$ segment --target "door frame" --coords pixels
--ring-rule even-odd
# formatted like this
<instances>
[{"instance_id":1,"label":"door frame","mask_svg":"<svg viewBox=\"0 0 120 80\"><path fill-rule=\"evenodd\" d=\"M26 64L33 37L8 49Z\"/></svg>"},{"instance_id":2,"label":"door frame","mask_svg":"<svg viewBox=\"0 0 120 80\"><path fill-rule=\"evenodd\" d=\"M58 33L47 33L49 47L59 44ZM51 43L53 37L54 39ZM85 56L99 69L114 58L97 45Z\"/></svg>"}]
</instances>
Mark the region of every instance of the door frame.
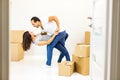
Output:
<instances>
[{"instance_id":1,"label":"door frame","mask_svg":"<svg viewBox=\"0 0 120 80\"><path fill-rule=\"evenodd\" d=\"M8 55L9 51L9 0L0 0L0 38L1 36L0 41L0 80L9 80L9 53Z\"/></svg>"},{"instance_id":2,"label":"door frame","mask_svg":"<svg viewBox=\"0 0 120 80\"><path fill-rule=\"evenodd\" d=\"M119 67L120 69L120 65L118 64L120 60L120 55L118 54L120 51L118 48L119 46L120 48L120 35L119 37L120 33L119 29L120 23L119 24L120 20L120 1L118 0L107 0L108 4L107 5L107 20L108 20L106 24L107 24L108 27L109 25L108 32L108 42L106 43L107 47L107 51L106 54L107 52L106 61L106 67L105 67L106 69L105 74L106 72L105 79L108 80L115 80L120 79L119 75L118 73L120 72ZM0 38L1 36L0 41L0 80L9 80L9 53L8 55L9 51L9 0L0 0ZM118 16L113 16L116 15Z\"/></svg>"},{"instance_id":3,"label":"door frame","mask_svg":"<svg viewBox=\"0 0 120 80\"><path fill-rule=\"evenodd\" d=\"M107 71L107 75L105 76L107 76L106 80L119 80L120 78L119 73L120 75L120 66L119 62L120 60L120 56L119 52L120 54L120 49L118 49L120 46L120 1L118 0L109 0L108 9L108 11L107 11L109 15L106 17L108 17L107 26L109 26L108 33L108 40L107 47L108 47L107 51L108 55L105 57L107 57L106 60L107 65L106 69Z\"/></svg>"}]
</instances>

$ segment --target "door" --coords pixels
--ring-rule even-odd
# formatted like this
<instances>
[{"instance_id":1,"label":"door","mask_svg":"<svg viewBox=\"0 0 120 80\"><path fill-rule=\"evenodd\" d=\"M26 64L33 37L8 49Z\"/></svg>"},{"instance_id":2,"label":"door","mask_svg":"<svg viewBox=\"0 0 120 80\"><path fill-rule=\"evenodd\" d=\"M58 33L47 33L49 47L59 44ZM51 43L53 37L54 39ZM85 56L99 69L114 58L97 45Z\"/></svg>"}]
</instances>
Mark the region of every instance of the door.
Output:
<instances>
[{"instance_id":1,"label":"door","mask_svg":"<svg viewBox=\"0 0 120 80\"><path fill-rule=\"evenodd\" d=\"M105 72L106 64L105 66L106 58L106 42L107 38L106 40L107 30L106 31L107 27L106 24L107 14L106 16L107 10L107 3L106 5L107 0L94 0L93 3L93 23L92 28L93 28L92 32L91 43L91 52L90 67L90 76L91 80L105 80Z\"/></svg>"}]
</instances>

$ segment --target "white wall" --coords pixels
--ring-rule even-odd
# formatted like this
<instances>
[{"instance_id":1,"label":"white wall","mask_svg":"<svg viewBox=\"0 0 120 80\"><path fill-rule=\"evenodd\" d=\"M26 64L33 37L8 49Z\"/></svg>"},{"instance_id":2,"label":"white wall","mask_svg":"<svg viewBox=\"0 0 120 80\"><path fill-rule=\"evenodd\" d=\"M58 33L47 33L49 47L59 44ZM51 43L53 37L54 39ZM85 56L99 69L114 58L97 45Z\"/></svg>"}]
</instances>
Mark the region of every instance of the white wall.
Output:
<instances>
[{"instance_id":1,"label":"white wall","mask_svg":"<svg viewBox=\"0 0 120 80\"><path fill-rule=\"evenodd\" d=\"M55 15L59 18L61 25L63 25L66 29L69 34L69 37L66 43L67 48L71 55L74 52L75 44L79 42L83 42L84 40L84 31L90 31L90 28L88 27L89 23L89 20L87 18L88 16L92 16L92 0L10 0L10 29L17 29L30 30L36 33L37 32L39 32L39 30L32 27L30 20L32 16L37 16L41 18L47 16L51 15ZM33 45L32 46L31 48L34 50L28 51L32 53L40 54L39 50L40 51L42 50L43 54L46 51L41 49L44 49L46 48L41 47L37 47Z\"/></svg>"}]
</instances>

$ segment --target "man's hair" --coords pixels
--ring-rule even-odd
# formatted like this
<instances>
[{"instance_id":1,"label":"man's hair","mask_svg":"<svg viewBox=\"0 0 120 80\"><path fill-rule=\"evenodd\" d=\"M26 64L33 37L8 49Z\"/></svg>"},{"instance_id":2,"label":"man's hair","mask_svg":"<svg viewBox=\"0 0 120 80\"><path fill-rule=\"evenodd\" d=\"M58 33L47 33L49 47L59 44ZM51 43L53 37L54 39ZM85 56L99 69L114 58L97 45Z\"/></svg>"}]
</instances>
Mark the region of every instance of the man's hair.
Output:
<instances>
[{"instance_id":1,"label":"man's hair","mask_svg":"<svg viewBox=\"0 0 120 80\"><path fill-rule=\"evenodd\" d=\"M33 20L35 22L39 21L41 20L37 17L35 16L31 18L31 22Z\"/></svg>"}]
</instances>

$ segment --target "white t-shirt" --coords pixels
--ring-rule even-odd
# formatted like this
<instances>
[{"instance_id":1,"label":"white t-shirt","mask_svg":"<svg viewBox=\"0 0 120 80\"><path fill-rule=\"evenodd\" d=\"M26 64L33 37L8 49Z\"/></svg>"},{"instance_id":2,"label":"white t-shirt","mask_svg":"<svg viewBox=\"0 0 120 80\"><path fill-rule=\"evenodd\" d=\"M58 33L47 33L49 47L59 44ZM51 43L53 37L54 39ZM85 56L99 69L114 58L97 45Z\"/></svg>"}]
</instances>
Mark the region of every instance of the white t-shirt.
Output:
<instances>
[{"instance_id":1,"label":"white t-shirt","mask_svg":"<svg viewBox=\"0 0 120 80\"><path fill-rule=\"evenodd\" d=\"M51 36L57 28L57 25L55 21L51 21L51 22L48 21L48 17L46 18L42 19L44 20L41 19L42 25L44 29L45 30L41 30L44 31L50 34ZM62 26L60 26L60 31L58 32L61 32L65 30L66 29Z\"/></svg>"}]
</instances>

